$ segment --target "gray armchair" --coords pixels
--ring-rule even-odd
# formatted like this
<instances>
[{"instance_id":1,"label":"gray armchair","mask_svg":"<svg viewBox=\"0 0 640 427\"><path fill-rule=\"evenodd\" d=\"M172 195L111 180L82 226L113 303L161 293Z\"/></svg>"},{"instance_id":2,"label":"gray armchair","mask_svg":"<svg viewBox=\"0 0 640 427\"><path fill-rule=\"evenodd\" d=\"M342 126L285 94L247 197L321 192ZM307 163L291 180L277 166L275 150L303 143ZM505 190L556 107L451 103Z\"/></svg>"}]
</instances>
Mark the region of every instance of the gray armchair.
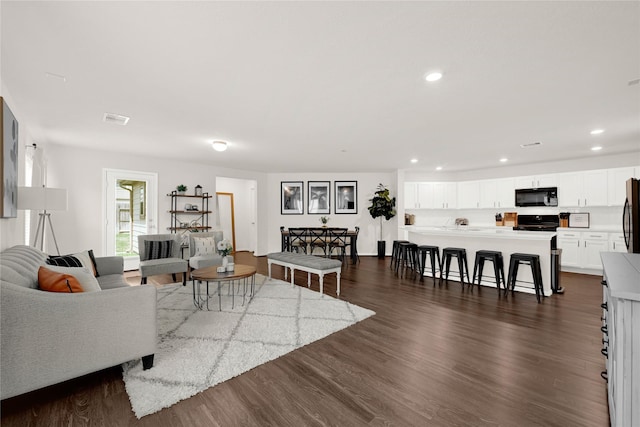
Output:
<instances>
[{"instance_id":1,"label":"gray armchair","mask_svg":"<svg viewBox=\"0 0 640 427\"><path fill-rule=\"evenodd\" d=\"M181 258L181 238L176 234L158 234L156 235L142 235L138 236L138 249L140 257L140 262L141 284L147 284L147 277L154 275L167 274L172 274L173 281L177 281L176 273L183 273L183 285L186 285L186 281L188 269L188 265L187 261Z\"/></svg>"},{"instance_id":2,"label":"gray armchair","mask_svg":"<svg viewBox=\"0 0 640 427\"><path fill-rule=\"evenodd\" d=\"M222 256L216 252L217 243L223 240L223 231L214 231L212 232L207 232L191 233L189 237L189 265L191 269L197 269L214 266L222 265ZM203 238L214 238L214 253L208 254L202 254L197 252L197 246L196 241Z\"/></svg>"}]
</instances>

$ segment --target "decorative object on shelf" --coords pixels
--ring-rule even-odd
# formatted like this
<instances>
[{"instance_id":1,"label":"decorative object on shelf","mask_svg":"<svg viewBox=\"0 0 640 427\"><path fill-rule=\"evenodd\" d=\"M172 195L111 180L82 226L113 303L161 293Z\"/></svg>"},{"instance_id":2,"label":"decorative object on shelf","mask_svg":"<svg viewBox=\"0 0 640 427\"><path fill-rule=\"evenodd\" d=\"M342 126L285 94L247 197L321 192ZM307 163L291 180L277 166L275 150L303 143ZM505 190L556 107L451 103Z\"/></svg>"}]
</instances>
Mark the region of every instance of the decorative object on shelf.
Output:
<instances>
[{"instance_id":1,"label":"decorative object on shelf","mask_svg":"<svg viewBox=\"0 0 640 427\"><path fill-rule=\"evenodd\" d=\"M195 190L195 196L199 196L199 197L203 195L203 193L202 186L198 185L196 185Z\"/></svg>"},{"instance_id":2,"label":"decorative object on shelf","mask_svg":"<svg viewBox=\"0 0 640 427\"><path fill-rule=\"evenodd\" d=\"M198 205L194 204L192 204L189 209L187 209L185 210L192 211L198 211L199 209Z\"/></svg>"},{"instance_id":3,"label":"decorative object on shelf","mask_svg":"<svg viewBox=\"0 0 640 427\"><path fill-rule=\"evenodd\" d=\"M298 181L294 182L281 182L281 215L292 214L300 215L304 214L303 197L303 181Z\"/></svg>"},{"instance_id":4,"label":"decorative object on shelf","mask_svg":"<svg viewBox=\"0 0 640 427\"><path fill-rule=\"evenodd\" d=\"M496 213L495 216L496 226L502 226L503 224L503 218L501 213Z\"/></svg>"},{"instance_id":5,"label":"decorative object on shelf","mask_svg":"<svg viewBox=\"0 0 640 427\"><path fill-rule=\"evenodd\" d=\"M321 219L320 220L323 225L323 227L326 227L329 220L329 217L323 216L319 218Z\"/></svg>"},{"instance_id":6,"label":"decorative object on shelf","mask_svg":"<svg viewBox=\"0 0 640 427\"><path fill-rule=\"evenodd\" d=\"M177 190L178 195L184 195L188 189L187 186L181 184L176 187L176 192Z\"/></svg>"},{"instance_id":7,"label":"decorative object on shelf","mask_svg":"<svg viewBox=\"0 0 640 427\"><path fill-rule=\"evenodd\" d=\"M383 224L382 220L383 216L387 221L396 215L395 204L396 206L396 197L391 198L389 191L383 184L379 184L376 191L374 193L374 197L370 199L371 205L368 209L373 219L380 218L380 238L378 242L378 258L383 259L386 253L386 242L382 238L383 232L382 228Z\"/></svg>"},{"instance_id":8,"label":"decorative object on shelf","mask_svg":"<svg viewBox=\"0 0 640 427\"><path fill-rule=\"evenodd\" d=\"M357 214L357 181L335 181L335 214Z\"/></svg>"},{"instance_id":9,"label":"decorative object on shelf","mask_svg":"<svg viewBox=\"0 0 640 427\"><path fill-rule=\"evenodd\" d=\"M308 181L308 214L330 214L330 181Z\"/></svg>"},{"instance_id":10,"label":"decorative object on shelf","mask_svg":"<svg viewBox=\"0 0 640 427\"><path fill-rule=\"evenodd\" d=\"M192 205L190 203L186 203L184 207L184 210L187 211L191 210Z\"/></svg>"}]
</instances>

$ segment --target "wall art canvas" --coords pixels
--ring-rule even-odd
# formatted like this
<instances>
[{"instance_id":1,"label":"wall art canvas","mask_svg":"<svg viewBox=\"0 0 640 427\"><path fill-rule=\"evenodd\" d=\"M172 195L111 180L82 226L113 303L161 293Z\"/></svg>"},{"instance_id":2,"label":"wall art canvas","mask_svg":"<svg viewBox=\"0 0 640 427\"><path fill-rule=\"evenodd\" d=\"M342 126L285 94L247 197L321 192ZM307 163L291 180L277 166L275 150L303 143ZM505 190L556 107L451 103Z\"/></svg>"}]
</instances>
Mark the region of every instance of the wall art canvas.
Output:
<instances>
[{"instance_id":1,"label":"wall art canvas","mask_svg":"<svg viewBox=\"0 0 640 427\"><path fill-rule=\"evenodd\" d=\"M335 181L335 214L357 214L357 181Z\"/></svg>"},{"instance_id":2,"label":"wall art canvas","mask_svg":"<svg viewBox=\"0 0 640 427\"><path fill-rule=\"evenodd\" d=\"M281 182L281 214L286 215L302 215L304 211L303 181L288 181L284 182Z\"/></svg>"},{"instance_id":3,"label":"wall art canvas","mask_svg":"<svg viewBox=\"0 0 640 427\"><path fill-rule=\"evenodd\" d=\"M1 96L0 99L0 114L1 118L0 141L1 150L0 163L0 170L2 178L2 185L0 185L0 213L2 218L15 218L17 215L17 198L18 176L18 123L5 101Z\"/></svg>"},{"instance_id":4,"label":"wall art canvas","mask_svg":"<svg viewBox=\"0 0 640 427\"><path fill-rule=\"evenodd\" d=\"M330 181L308 181L308 214L330 214Z\"/></svg>"}]
</instances>

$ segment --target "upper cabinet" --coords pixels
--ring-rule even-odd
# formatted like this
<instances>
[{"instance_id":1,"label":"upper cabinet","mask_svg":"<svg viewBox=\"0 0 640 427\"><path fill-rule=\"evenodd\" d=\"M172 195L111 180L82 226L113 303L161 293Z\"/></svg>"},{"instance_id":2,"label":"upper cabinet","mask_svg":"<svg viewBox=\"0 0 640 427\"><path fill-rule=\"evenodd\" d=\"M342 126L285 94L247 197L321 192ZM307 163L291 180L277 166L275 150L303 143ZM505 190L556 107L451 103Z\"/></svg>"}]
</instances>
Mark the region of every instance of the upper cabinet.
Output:
<instances>
[{"instance_id":1,"label":"upper cabinet","mask_svg":"<svg viewBox=\"0 0 640 427\"><path fill-rule=\"evenodd\" d=\"M514 189L538 188L547 187L553 187L557 186L557 180L555 174L550 174L546 175L527 176L515 177L515 185Z\"/></svg>"},{"instance_id":2,"label":"upper cabinet","mask_svg":"<svg viewBox=\"0 0 640 427\"><path fill-rule=\"evenodd\" d=\"M558 204L562 207L577 207L608 206L608 175L607 170L593 170L580 172L564 173L557 175L558 187Z\"/></svg>"},{"instance_id":3,"label":"upper cabinet","mask_svg":"<svg viewBox=\"0 0 640 427\"><path fill-rule=\"evenodd\" d=\"M404 205L405 209L430 209L434 207L433 196L433 183L423 182L407 182L405 185L405 201Z\"/></svg>"},{"instance_id":4,"label":"upper cabinet","mask_svg":"<svg viewBox=\"0 0 640 427\"><path fill-rule=\"evenodd\" d=\"M626 181L629 179L638 176L634 172L634 167L627 167L621 168L610 169L608 172L608 206L623 206L626 198ZM640 172L640 167L636 169Z\"/></svg>"},{"instance_id":5,"label":"upper cabinet","mask_svg":"<svg viewBox=\"0 0 640 427\"><path fill-rule=\"evenodd\" d=\"M467 181L463 182L458 182L458 208L466 209L471 208L479 208L480 206L479 190L480 186L479 181Z\"/></svg>"},{"instance_id":6,"label":"upper cabinet","mask_svg":"<svg viewBox=\"0 0 640 427\"><path fill-rule=\"evenodd\" d=\"M515 198L514 194L515 186L515 182L513 178L505 178L507 179L484 180L479 182L479 208L510 208L515 206Z\"/></svg>"},{"instance_id":7,"label":"upper cabinet","mask_svg":"<svg viewBox=\"0 0 640 427\"><path fill-rule=\"evenodd\" d=\"M456 182L437 182L433 184L433 207L436 209L452 209L457 208L457 188L458 186Z\"/></svg>"}]
</instances>

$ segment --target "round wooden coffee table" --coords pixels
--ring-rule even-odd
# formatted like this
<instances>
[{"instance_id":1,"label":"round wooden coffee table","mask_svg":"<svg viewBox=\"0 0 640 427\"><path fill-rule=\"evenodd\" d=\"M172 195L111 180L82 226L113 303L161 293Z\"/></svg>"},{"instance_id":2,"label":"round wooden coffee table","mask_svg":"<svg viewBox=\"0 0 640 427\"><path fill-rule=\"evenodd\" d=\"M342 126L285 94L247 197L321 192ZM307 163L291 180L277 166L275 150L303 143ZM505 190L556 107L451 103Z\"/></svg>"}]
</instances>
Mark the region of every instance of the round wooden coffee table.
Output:
<instances>
[{"instance_id":1,"label":"round wooden coffee table","mask_svg":"<svg viewBox=\"0 0 640 427\"><path fill-rule=\"evenodd\" d=\"M208 267L192 271L191 274L193 285L193 300L196 307L202 310L206 303L206 309L209 310L209 282L217 282L219 305L219 309L221 312L221 284L224 282L229 282L230 290L232 297L232 310L234 307L234 298L235 294L234 283L236 281L243 284L243 305L244 305L247 287L248 284L251 290L250 299L253 297L255 286L255 280L256 268L253 266L239 264L235 264L234 272L217 273L217 266ZM206 282L206 293L203 297L201 286L202 282Z\"/></svg>"}]
</instances>

